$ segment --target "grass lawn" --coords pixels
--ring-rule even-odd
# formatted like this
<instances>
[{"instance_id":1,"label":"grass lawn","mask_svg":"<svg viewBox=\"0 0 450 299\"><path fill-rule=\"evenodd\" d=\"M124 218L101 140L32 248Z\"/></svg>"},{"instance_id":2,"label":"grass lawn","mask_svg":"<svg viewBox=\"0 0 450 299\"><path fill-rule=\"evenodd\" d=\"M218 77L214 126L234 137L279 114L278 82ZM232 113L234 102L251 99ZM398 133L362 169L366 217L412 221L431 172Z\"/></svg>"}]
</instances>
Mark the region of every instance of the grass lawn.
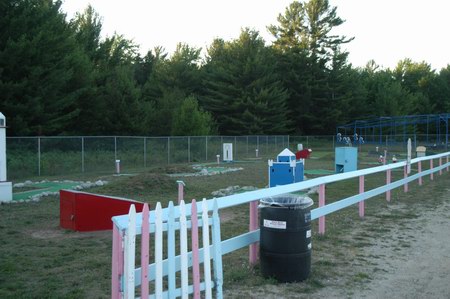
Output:
<instances>
[{"instance_id":1,"label":"grass lawn","mask_svg":"<svg viewBox=\"0 0 450 299\"><path fill-rule=\"evenodd\" d=\"M59 201L57 197L47 197L38 202L0 205L0 298L106 298L110 296L111 254L111 231L82 233L64 230L59 227ZM392 201L388 204L382 195L366 201L366 219L359 219L357 205L327 216L325 236L317 236L317 220L313 224L313 256L311 277L304 282L284 285L279 293L281 297L295 297L301 294L308 296L327 286L355 286L371 279L372 271L364 265L368 264L367 257L361 256L362 248L372 245L373 238L381 238L385 232L399 225L407 225L408 220L417 217L422 209L432 209L439 203L435 199L450 176L446 171L442 177L435 173L435 180L424 179L424 186L420 189L415 181L409 185L411 192L404 194L402 187L392 191ZM106 174L57 178L62 179L93 180L100 179L110 181L108 185L87 190L89 192L125 197L148 202L153 208L158 200L166 207L169 200L177 200L177 178L186 182L185 192L187 201L191 199L211 198L212 191L236 185L263 188L267 186L267 159L272 157L264 157L261 161L250 163L232 163L231 167L242 167L243 170L219 175L176 178L167 176L167 173L185 173L192 170L185 165L176 165L154 168L133 176L114 176ZM267 290L276 285L275 281L261 278L258 267L248 266L248 249L243 249L224 256L224 290L228 298L245 298L259 290ZM220 210L222 225L222 240L248 231L248 205ZM358 190L358 179L326 185L327 203L355 194ZM306 163L306 169L334 170L334 154L321 152L316 159L309 159ZM382 185L385 181L384 174L366 176L366 190ZM360 153L360 162L374 162L377 158L364 153ZM404 173L393 171L393 180L399 179ZM360 163L360 167L369 167L373 165ZM316 207L318 196L312 196ZM311 173L310 178L319 176Z\"/></svg>"}]
</instances>

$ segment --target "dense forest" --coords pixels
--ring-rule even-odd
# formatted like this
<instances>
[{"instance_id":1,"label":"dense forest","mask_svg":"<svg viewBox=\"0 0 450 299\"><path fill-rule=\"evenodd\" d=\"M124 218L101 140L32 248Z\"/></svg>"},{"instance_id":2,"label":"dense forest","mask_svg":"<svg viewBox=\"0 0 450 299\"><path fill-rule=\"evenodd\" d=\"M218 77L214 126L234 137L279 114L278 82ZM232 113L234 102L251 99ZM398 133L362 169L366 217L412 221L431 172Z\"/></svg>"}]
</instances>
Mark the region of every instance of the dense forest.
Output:
<instances>
[{"instance_id":1,"label":"dense forest","mask_svg":"<svg viewBox=\"0 0 450 299\"><path fill-rule=\"evenodd\" d=\"M393 69L385 69L378 66L375 61L369 61L364 68L355 68L348 62L348 53L343 50L343 45L352 41L352 37L334 35L332 30L345 22L338 15L338 8L330 6L327 0L294 1L278 17L276 24L267 26L275 41L269 45L256 30L244 28L238 37L231 40L215 39L202 55L201 49L179 43L175 52L170 55L157 45L144 56L140 55L139 46L120 34L102 38L102 19L91 5L70 20L61 9L61 1L43 0L2 0L0 6L0 111L7 116L9 136L60 135L205 135L212 134L235 135L258 134L332 134L337 124L367 117L415 114L441 113L450 111L450 65L438 71L425 62L415 62L405 58Z\"/></svg>"}]
</instances>

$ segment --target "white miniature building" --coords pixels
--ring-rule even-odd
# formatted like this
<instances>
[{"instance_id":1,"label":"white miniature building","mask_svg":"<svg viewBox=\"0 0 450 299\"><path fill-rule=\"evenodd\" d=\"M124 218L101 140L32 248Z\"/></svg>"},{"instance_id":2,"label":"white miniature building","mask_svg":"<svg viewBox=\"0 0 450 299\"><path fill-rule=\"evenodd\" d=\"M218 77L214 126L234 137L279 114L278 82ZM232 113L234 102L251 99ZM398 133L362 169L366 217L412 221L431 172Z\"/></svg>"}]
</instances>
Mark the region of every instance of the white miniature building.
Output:
<instances>
[{"instance_id":1,"label":"white miniature building","mask_svg":"<svg viewBox=\"0 0 450 299\"><path fill-rule=\"evenodd\" d=\"M418 157L422 157L426 156L426 147L424 146L417 146L416 151L416 156Z\"/></svg>"},{"instance_id":2,"label":"white miniature building","mask_svg":"<svg viewBox=\"0 0 450 299\"><path fill-rule=\"evenodd\" d=\"M233 160L233 144L231 143L223 143L223 161L226 162L232 162Z\"/></svg>"},{"instance_id":3,"label":"white miniature building","mask_svg":"<svg viewBox=\"0 0 450 299\"><path fill-rule=\"evenodd\" d=\"M8 202L12 201L12 183L7 181L7 176L6 153L6 119L4 115L0 112L0 202Z\"/></svg>"}]
</instances>

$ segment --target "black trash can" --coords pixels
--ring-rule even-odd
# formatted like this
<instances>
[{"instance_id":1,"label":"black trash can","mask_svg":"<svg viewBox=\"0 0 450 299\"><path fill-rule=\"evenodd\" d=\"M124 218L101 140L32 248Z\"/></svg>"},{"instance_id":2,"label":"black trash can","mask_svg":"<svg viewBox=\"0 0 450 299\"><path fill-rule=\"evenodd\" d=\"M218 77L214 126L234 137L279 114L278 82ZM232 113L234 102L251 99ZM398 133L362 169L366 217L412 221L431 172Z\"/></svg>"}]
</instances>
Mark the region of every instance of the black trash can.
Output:
<instances>
[{"instance_id":1,"label":"black trash can","mask_svg":"<svg viewBox=\"0 0 450 299\"><path fill-rule=\"evenodd\" d=\"M260 261L262 275L265 277L270 277L274 278L280 282L293 282L305 280L310 275L311 261L311 207L313 204L312 198L290 194L280 196L267 198L260 201Z\"/></svg>"}]
</instances>

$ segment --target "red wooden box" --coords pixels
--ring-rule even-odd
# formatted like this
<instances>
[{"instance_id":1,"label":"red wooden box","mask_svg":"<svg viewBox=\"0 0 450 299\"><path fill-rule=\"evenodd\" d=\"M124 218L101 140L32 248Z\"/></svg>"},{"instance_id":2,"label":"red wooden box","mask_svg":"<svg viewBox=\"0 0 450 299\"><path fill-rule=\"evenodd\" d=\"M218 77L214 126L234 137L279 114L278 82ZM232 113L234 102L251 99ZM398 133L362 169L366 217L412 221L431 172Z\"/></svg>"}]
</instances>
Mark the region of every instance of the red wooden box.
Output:
<instances>
[{"instance_id":1,"label":"red wooden box","mask_svg":"<svg viewBox=\"0 0 450 299\"><path fill-rule=\"evenodd\" d=\"M60 227L77 231L89 231L108 230L112 229L112 222L111 218L114 216L128 214L131 204L134 204L137 212L141 212L143 208L143 203L128 199L94 194L70 190L60 190Z\"/></svg>"}]
</instances>

